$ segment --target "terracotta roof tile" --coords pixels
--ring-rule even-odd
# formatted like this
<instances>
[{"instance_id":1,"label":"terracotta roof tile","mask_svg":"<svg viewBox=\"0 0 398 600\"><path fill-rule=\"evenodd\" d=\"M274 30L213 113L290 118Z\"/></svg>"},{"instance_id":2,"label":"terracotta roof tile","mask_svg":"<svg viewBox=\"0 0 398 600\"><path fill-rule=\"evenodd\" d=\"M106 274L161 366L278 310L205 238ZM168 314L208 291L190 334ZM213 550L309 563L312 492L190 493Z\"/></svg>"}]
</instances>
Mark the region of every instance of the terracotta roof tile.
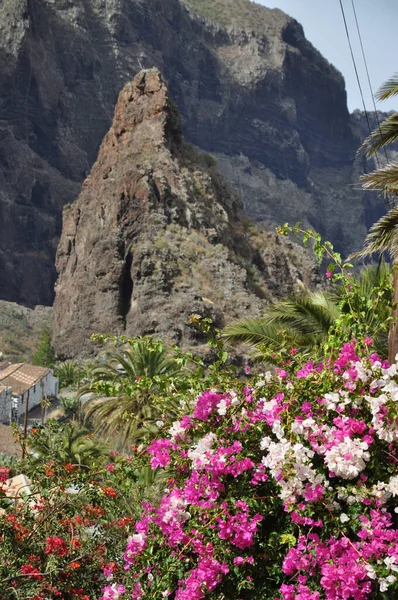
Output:
<instances>
[{"instance_id":1,"label":"terracotta roof tile","mask_svg":"<svg viewBox=\"0 0 398 600\"><path fill-rule=\"evenodd\" d=\"M35 385L47 375L50 371L50 369L23 363L19 363L10 365L0 372L0 385L11 387L14 394L22 394Z\"/></svg>"}]
</instances>

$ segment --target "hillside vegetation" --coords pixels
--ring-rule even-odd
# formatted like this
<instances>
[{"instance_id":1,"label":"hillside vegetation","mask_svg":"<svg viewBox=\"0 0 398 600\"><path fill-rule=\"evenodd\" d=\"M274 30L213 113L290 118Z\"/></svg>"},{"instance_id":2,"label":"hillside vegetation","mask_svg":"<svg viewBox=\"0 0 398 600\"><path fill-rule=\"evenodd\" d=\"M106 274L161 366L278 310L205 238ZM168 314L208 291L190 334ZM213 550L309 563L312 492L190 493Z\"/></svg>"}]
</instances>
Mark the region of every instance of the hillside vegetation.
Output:
<instances>
[{"instance_id":1,"label":"hillside vegetation","mask_svg":"<svg viewBox=\"0 0 398 600\"><path fill-rule=\"evenodd\" d=\"M247 28L262 33L269 28L269 9L262 6L249 0L181 0L182 3L199 15L209 20L214 21L226 26L236 26L240 28ZM282 18L283 13L275 9L274 13L279 12Z\"/></svg>"},{"instance_id":2,"label":"hillside vegetation","mask_svg":"<svg viewBox=\"0 0 398 600\"><path fill-rule=\"evenodd\" d=\"M38 346L43 329L47 327L51 327L52 315L52 308L39 306L33 310L16 304L4 301L0 301L0 351L5 359L21 361L31 360Z\"/></svg>"}]
</instances>

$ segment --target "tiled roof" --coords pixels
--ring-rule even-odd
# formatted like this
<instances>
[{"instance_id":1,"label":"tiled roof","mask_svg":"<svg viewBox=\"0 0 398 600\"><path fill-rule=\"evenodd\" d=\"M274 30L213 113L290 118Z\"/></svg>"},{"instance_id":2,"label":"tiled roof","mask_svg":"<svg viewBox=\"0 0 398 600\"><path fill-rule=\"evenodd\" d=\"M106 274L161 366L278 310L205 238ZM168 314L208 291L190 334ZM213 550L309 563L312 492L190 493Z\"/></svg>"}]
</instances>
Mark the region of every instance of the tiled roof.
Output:
<instances>
[{"instance_id":1,"label":"tiled roof","mask_svg":"<svg viewBox=\"0 0 398 600\"><path fill-rule=\"evenodd\" d=\"M0 371L0 385L11 387L13 394L19 395L24 393L35 385L47 375L50 371L50 369L23 363L19 363L10 365L3 370Z\"/></svg>"}]
</instances>

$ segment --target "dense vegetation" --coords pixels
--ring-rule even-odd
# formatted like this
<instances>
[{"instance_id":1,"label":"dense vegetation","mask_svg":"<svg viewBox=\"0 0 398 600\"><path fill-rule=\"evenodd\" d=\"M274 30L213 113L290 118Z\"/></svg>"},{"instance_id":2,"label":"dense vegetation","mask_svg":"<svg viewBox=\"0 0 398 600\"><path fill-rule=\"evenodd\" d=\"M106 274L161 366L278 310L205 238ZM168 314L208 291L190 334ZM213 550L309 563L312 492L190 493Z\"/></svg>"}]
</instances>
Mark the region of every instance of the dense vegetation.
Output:
<instances>
[{"instance_id":1,"label":"dense vegetation","mask_svg":"<svg viewBox=\"0 0 398 600\"><path fill-rule=\"evenodd\" d=\"M398 384L397 367L379 357L367 332L391 302L391 274L381 281L370 301L352 275L352 268L313 232L301 232L313 245L319 258L329 254L328 277L347 310L342 310L325 335L315 355L287 344L271 343L259 366L241 373L230 364L223 340L208 319L192 316L192 322L206 333L214 356L210 364L177 348L168 350L159 340L96 337L99 342L115 343L107 362L90 370L88 389L96 395L83 411L90 432L76 421L50 423L32 429L26 442L30 451L20 468L30 477L30 487L13 503L2 494L0 522L0 578L4 599L19 598L81 600L117 598L191 600L233 598L243 600L326 600L395 598L397 593L398 534L395 523L396 465L398 449L396 395ZM114 402L110 427L101 427L108 404ZM269 358L277 366L268 371L264 362ZM104 443L105 436L114 449L109 452ZM301 230L284 227L282 233ZM383 326L388 330L390 315Z\"/></svg>"},{"instance_id":2,"label":"dense vegetation","mask_svg":"<svg viewBox=\"0 0 398 600\"><path fill-rule=\"evenodd\" d=\"M51 308L41 307L35 310L30 309L8 302L0 301L0 346L3 358L14 361L19 361L32 360L34 354L38 347L43 333L43 329L51 328Z\"/></svg>"}]
</instances>

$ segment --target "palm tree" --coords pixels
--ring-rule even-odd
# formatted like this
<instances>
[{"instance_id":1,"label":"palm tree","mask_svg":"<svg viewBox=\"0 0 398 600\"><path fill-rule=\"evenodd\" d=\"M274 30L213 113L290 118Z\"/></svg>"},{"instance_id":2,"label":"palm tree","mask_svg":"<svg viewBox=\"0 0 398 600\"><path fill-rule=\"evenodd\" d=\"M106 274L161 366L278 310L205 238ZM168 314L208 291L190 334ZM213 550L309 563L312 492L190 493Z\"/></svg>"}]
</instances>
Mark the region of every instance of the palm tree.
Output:
<instances>
[{"instance_id":1,"label":"palm tree","mask_svg":"<svg viewBox=\"0 0 398 600\"><path fill-rule=\"evenodd\" d=\"M364 246L363 250L352 255L357 258L362 258L377 253L382 253L386 252L390 253L393 263L393 294L391 299L392 305L392 311L390 306L390 312L391 318L388 340L388 360L392 365L398 352L398 207L394 207L388 213L372 226L365 240Z\"/></svg>"},{"instance_id":2,"label":"palm tree","mask_svg":"<svg viewBox=\"0 0 398 600\"><path fill-rule=\"evenodd\" d=\"M180 374L182 370L177 361L169 357L167 350L161 344L145 338L132 341L132 346L112 354L104 365L93 368L89 376L90 382L80 390L80 396L90 393L92 398L85 404L84 409L86 420L91 421L98 434L116 439L121 447L125 446L128 442L140 436L143 432L142 423L153 423L159 415L156 399L161 381L169 380ZM174 411L175 407L169 407Z\"/></svg>"},{"instance_id":3,"label":"palm tree","mask_svg":"<svg viewBox=\"0 0 398 600\"><path fill-rule=\"evenodd\" d=\"M393 113L376 128L364 142L361 147L360 151L364 152L368 158L375 156L382 149L398 140L398 113ZM369 174L364 175L362 178L364 188L381 191L386 195L391 194L394 196L398 193L398 163L391 163ZM385 83L384 83L376 95L377 100L383 101L398 96L398 73Z\"/></svg>"},{"instance_id":4,"label":"palm tree","mask_svg":"<svg viewBox=\"0 0 398 600\"><path fill-rule=\"evenodd\" d=\"M55 421L49 421L45 427L37 428L32 428L27 438L27 444L29 452L25 462L26 470L31 471L46 462L51 460L58 464L71 464L84 468L89 467L109 451L104 442L95 437L86 429L81 427L75 423L60 424Z\"/></svg>"},{"instance_id":5,"label":"palm tree","mask_svg":"<svg viewBox=\"0 0 398 600\"><path fill-rule=\"evenodd\" d=\"M79 387L81 378L85 375L87 365L82 365L76 361L70 360L60 363L56 363L54 368L54 372L55 376L59 379L59 385L60 389L66 387L75 386Z\"/></svg>"},{"instance_id":6,"label":"palm tree","mask_svg":"<svg viewBox=\"0 0 398 600\"><path fill-rule=\"evenodd\" d=\"M375 349L382 356L386 356L387 344L386 334L382 325L388 319L390 298L389 296L377 305L377 319L375 319L373 302L369 302L375 289L383 285L391 276L391 270L387 263L382 262L378 267L370 265L362 269L361 273L352 281L357 287L357 293L349 306L344 299L342 287L335 287L330 291L323 291L312 292L304 287L300 293L291 294L287 299L272 304L264 316L246 319L232 324L224 329L221 336L232 342L246 343L260 351L259 357L263 349L268 348L280 349L285 346L289 348L295 347L304 353L308 352L321 351L322 344L326 339L330 330L342 314L352 310L361 311L363 323L368 325L368 334L374 338Z\"/></svg>"},{"instance_id":7,"label":"palm tree","mask_svg":"<svg viewBox=\"0 0 398 600\"><path fill-rule=\"evenodd\" d=\"M366 238L364 248L361 252L355 254L356 257L363 257L378 253L389 252L392 258L394 266L394 292L392 300L392 317L390 325L388 359L390 363L394 362L398 351L398 208L396 202L398 191L398 163L391 163L375 171L362 177L363 187L367 189L381 191L393 206L387 214L374 224ZM378 127L365 141L361 148L369 158L374 156L386 146L398 140L398 113L393 113L384 121ZM398 74L396 74L383 85L376 96L378 100L385 100L398 95Z\"/></svg>"}]
</instances>

